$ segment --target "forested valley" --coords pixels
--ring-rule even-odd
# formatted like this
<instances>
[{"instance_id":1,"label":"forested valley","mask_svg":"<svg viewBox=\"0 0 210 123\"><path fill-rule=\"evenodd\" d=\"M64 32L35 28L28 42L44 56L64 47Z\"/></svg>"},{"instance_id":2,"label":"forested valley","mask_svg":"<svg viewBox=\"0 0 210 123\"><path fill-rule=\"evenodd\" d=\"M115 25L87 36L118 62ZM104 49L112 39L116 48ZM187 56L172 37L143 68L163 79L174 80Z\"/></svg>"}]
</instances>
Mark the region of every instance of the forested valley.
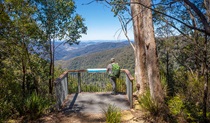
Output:
<instances>
[{"instance_id":1,"label":"forested valley","mask_svg":"<svg viewBox=\"0 0 210 123\"><path fill-rule=\"evenodd\" d=\"M130 70L131 73L134 74L134 54L132 48L128 45L120 48L116 48L108 50L98 52L94 53L87 54L72 58L68 60L59 60L55 62L57 67L64 69L71 70L81 70L91 68L106 68L109 63L110 63L110 58L115 58L117 63L121 66L122 69L126 69ZM98 45L95 46L98 47L100 50L100 46ZM111 45L111 42L110 43Z\"/></svg>"},{"instance_id":2,"label":"forested valley","mask_svg":"<svg viewBox=\"0 0 210 123\"><path fill-rule=\"evenodd\" d=\"M67 45L79 44L82 34L86 34L87 28L82 17L75 12L75 3L71 0L51 0L47 1L41 0L0 0L0 84L0 122L5 122L11 119L21 119L22 122L26 121L34 121L43 115L54 111L54 106L56 102L54 88L54 80L66 70L73 69L102 68L106 67L111 57L115 57L121 67L130 71L134 77L134 89L136 92L140 82L140 88L138 97L138 105L142 106L139 110L146 113L145 117L152 122L172 122L176 123L195 122L210 122L210 85L209 81L210 51L210 41L209 43L210 27L209 21L210 15L210 2L207 0L183 0L179 1L167 0L161 0L159 4L152 3L153 7L145 5L145 1L139 0L102 0L110 6L122 25L122 29L126 36L127 22L134 21L136 16L127 18L126 12L130 13L128 8L132 7L133 15L135 10L140 13L140 17L145 19L138 28L142 29L144 33L135 33L135 35L140 34L139 38L134 39L134 42L130 42L133 46L125 46L84 55L67 60L55 61L55 55L56 51L55 40L62 40L61 44L69 44ZM154 27L156 45L147 42L149 36L146 32L147 26L143 26L146 22L146 11L138 11L141 9L151 10ZM141 81L139 82L138 74L140 66L139 61L143 64L144 72L147 72L145 82L146 80L145 88L142 89ZM153 76L159 78L161 90L158 86L152 86L151 77ZM158 70L156 75L150 64L157 64ZM157 53L152 57L157 57L157 61L150 62L152 53ZM160 89L162 95L157 96L154 92L159 92L151 89ZM138 53L138 45L143 47L143 54ZM142 40L146 42L135 43L139 40ZM149 49L155 45L156 49ZM137 55L141 58L137 60ZM130 6L131 4L139 7ZM153 82L154 85L158 83ZM158 96L162 98L158 99Z\"/></svg>"}]
</instances>

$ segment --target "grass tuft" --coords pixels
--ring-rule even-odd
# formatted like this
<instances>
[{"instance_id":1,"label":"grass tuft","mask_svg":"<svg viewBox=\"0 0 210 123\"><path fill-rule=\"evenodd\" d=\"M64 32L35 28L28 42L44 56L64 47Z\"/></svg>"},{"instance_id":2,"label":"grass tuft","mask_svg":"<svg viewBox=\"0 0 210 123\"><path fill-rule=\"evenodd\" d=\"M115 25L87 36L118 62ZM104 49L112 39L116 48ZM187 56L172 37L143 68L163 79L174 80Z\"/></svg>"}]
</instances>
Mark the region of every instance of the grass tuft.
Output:
<instances>
[{"instance_id":1,"label":"grass tuft","mask_svg":"<svg viewBox=\"0 0 210 123\"><path fill-rule=\"evenodd\" d=\"M103 112L105 116L106 120L107 123L120 123L121 121L121 113L120 109L119 109L114 105L108 105L108 108L107 109L103 109Z\"/></svg>"}]
</instances>

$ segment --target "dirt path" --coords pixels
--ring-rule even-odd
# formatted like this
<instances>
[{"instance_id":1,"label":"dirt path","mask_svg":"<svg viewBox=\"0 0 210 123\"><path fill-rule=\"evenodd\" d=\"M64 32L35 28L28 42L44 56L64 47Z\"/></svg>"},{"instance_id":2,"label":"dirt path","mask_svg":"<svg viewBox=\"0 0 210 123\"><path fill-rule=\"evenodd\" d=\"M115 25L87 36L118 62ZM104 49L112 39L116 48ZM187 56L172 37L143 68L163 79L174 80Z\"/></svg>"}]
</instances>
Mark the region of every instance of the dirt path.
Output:
<instances>
[{"instance_id":1,"label":"dirt path","mask_svg":"<svg viewBox=\"0 0 210 123\"><path fill-rule=\"evenodd\" d=\"M40 118L42 119L37 120L42 123L105 123L105 116L104 118L103 114L96 114L80 113L72 113L68 114L60 112L58 113L50 114L50 115Z\"/></svg>"},{"instance_id":2,"label":"dirt path","mask_svg":"<svg viewBox=\"0 0 210 123\"><path fill-rule=\"evenodd\" d=\"M106 123L106 120L104 115L99 113L69 113L60 112L56 113L53 113L48 115L41 118L37 121L35 122L44 123ZM140 111L132 110L125 110L123 111L122 112L122 123L146 123L144 119L143 120L142 115Z\"/></svg>"}]
</instances>

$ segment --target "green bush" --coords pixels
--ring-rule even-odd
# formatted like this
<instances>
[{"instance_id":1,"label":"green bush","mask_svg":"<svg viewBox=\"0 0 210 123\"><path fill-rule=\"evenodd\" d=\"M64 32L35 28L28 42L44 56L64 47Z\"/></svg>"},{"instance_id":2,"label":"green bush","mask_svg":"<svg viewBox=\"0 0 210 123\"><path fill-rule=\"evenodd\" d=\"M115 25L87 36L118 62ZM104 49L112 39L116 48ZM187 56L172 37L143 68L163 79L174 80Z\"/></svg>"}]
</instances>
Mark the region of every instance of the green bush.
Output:
<instances>
[{"instance_id":1,"label":"green bush","mask_svg":"<svg viewBox=\"0 0 210 123\"><path fill-rule=\"evenodd\" d=\"M75 93L78 92L78 80L72 77L69 77L68 87L68 91L71 95L71 93Z\"/></svg>"},{"instance_id":2,"label":"green bush","mask_svg":"<svg viewBox=\"0 0 210 123\"><path fill-rule=\"evenodd\" d=\"M139 100L139 103L143 110L148 111L151 115L156 116L161 112L159 111L161 111L159 106L158 103L157 103L151 98L150 93L148 90L145 94L140 97L139 96L138 102Z\"/></svg>"},{"instance_id":3,"label":"green bush","mask_svg":"<svg viewBox=\"0 0 210 123\"><path fill-rule=\"evenodd\" d=\"M25 104L25 112L29 114L28 115L30 119L35 119L37 118L44 113L46 109L48 109L50 105L50 101L47 99L40 96L35 93L32 93L27 99L26 97Z\"/></svg>"},{"instance_id":4,"label":"green bush","mask_svg":"<svg viewBox=\"0 0 210 123\"><path fill-rule=\"evenodd\" d=\"M120 78L117 79L116 83L117 87L116 85L117 92L126 92L126 85L125 78L120 77Z\"/></svg>"},{"instance_id":5,"label":"green bush","mask_svg":"<svg viewBox=\"0 0 210 123\"><path fill-rule=\"evenodd\" d=\"M1 99L0 104L0 117L1 115L0 119L0 123L4 121L6 119L10 117L12 113L11 110L12 112L12 107L11 103L10 103L6 101L2 101Z\"/></svg>"},{"instance_id":6,"label":"green bush","mask_svg":"<svg viewBox=\"0 0 210 123\"><path fill-rule=\"evenodd\" d=\"M107 109L103 109L103 112L106 118L106 122L109 123L120 123L121 121L121 113L120 108L119 110L116 106L112 105L108 105L108 108Z\"/></svg>"},{"instance_id":7,"label":"green bush","mask_svg":"<svg viewBox=\"0 0 210 123\"><path fill-rule=\"evenodd\" d=\"M175 96L171 99L168 101L168 106L171 113L171 114L175 115L179 115L184 107L184 104L180 96L178 95L176 96Z\"/></svg>"}]
</instances>

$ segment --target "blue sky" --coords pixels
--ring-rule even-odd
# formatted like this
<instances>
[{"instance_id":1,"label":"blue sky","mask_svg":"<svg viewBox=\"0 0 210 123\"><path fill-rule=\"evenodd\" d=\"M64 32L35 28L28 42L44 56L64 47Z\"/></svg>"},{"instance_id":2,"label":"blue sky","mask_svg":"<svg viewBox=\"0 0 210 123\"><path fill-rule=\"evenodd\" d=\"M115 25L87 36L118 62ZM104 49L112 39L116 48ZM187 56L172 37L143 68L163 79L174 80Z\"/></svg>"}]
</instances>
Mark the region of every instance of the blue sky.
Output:
<instances>
[{"instance_id":1,"label":"blue sky","mask_svg":"<svg viewBox=\"0 0 210 123\"><path fill-rule=\"evenodd\" d=\"M117 17L114 17L114 15L111 11L111 8L110 8L104 4L99 3L95 2L92 3L87 5L87 4L94 0L75 0L76 8L77 6L76 13L77 13L81 15L85 20L85 24L88 28L87 33L87 35L83 35L83 37L79 40L124 40L126 39L123 33L120 34L121 27L120 22L119 22ZM130 30L130 33L128 34L130 39L133 39L132 27ZM81 4L86 4L85 6Z\"/></svg>"}]
</instances>

